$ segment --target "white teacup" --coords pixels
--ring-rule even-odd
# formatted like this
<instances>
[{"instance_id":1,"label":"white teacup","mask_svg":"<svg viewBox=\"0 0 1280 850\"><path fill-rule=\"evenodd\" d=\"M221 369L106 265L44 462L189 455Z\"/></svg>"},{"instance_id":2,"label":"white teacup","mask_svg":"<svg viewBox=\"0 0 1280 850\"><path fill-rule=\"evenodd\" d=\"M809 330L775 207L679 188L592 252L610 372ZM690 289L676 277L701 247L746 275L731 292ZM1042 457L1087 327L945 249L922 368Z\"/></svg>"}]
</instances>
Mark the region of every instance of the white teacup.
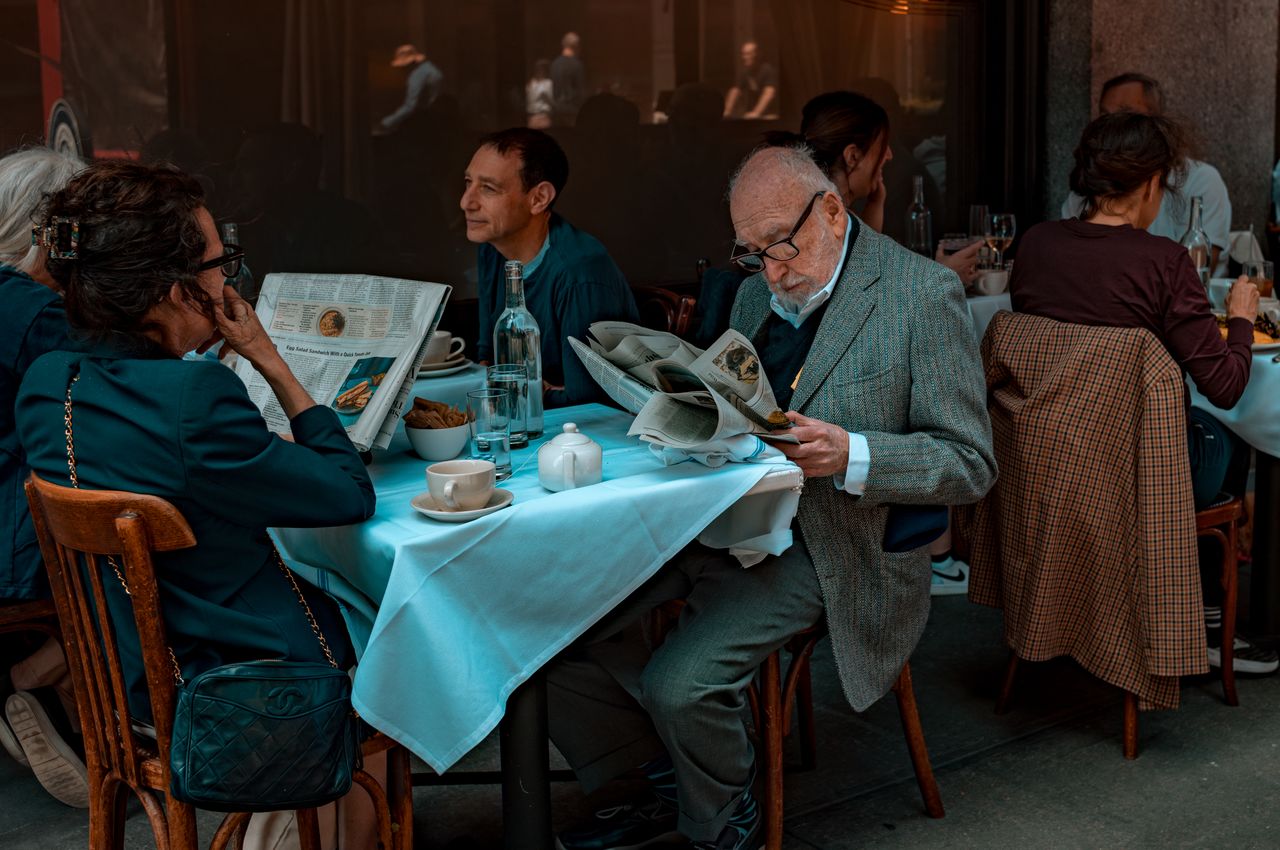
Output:
<instances>
[{"instance_id":1,"label":"white teacup","mask_svg":"<svg viewBox=\"0 0 1280 850\"><path fill-rule=\"evenodd\" d=\"M453 359L461 354L465 348L465 340L459 337L454 337L447 331L436 330L433 334L428 344L424 362L428 364L438 363Z\"/></svg>"},{"instance_id":2,"label":"white teacup","mask_svg":"<svg viewBox=\"0 0 1280 850\"><path fill-rule=\"evenodd\" d=\"M440 462L427 466L426 477L429 491L436 504L443 510L450 511L477 510L487 504L495 488L496 472L495 463L485 460L465 459Z\"/></svg>"},{"instance_id":3,"label":"white teacup","mask_svg":"<svg viewBox=\"0 0 1280 850\"><path fill-rule=\"evenodd\" d=\"M976 290L983 295L999 295L1007 289L1009 280L1009 272L1001 270L989 270L981 272L974 285Z\"/></svg>"}]
</instances>

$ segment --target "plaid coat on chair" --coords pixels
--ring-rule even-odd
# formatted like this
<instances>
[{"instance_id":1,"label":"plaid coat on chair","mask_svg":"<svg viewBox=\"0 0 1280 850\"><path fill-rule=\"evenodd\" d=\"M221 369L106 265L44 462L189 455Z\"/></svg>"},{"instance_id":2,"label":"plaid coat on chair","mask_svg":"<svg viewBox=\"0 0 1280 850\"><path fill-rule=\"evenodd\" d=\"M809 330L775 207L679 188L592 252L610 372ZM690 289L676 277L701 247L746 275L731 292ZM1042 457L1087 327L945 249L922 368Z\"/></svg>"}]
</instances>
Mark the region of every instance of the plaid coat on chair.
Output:
<instances>
[{"instance_id":1,"label":"plaid coat on chair","mask_svg":"<svg viewBox=\"0 0 1280 850\"><path fill-rule=\"evenodd\" d=\"M1004 609L1005 639L1019 658L1036 661L1068 654L1096 677L1137 695L1143 708L1173 708L1179 704L1179 676L1206 672L1207 660L1181 370L1149 331L1066 324L1036 316L1003 312L996 314L981 344L1000 482L983 501L961 510L957 522L972 540L970 600Z\"/></svg>"},{"instance_id":2,"label":"plaid coat on chair","mask_svg":"<svg viewBox=\"0 0 1280 850\"><path fill-rule=\"evenodd\" d=\"M870 454L869 474L861 498L835 488L830 477L806 481L797 519L818 575L837 667L846 697L854 709L863 710L888 691L922 634L929 612L931 573L926 551L885 552L882 545L890 504L944 505L975 501L987 491L995 477L990 428L984 407L979 363L960 282L954 273L862 225L810 348L791 404L794 411L866 435ZM740 285L730 324L761 347L770 311L770 291L759 273Z\"/></svg>"}]
</instances>

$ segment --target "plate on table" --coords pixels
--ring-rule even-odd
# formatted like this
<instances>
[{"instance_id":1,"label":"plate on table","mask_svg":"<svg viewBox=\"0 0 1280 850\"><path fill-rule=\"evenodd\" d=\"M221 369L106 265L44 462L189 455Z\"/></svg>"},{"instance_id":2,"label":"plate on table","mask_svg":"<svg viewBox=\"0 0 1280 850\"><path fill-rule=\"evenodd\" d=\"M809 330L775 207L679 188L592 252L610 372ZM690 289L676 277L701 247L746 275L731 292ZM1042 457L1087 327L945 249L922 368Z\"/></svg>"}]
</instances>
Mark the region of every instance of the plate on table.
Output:
<instances>
[{"instance_id":1,"label":"plate on table","mask_svg":"<svg viewBox=\"0 0 1280 850\"><path fill-rule=\"evenodd\" d=\"M454 374L465 369L473 363L467 357L461 357L456 359L425 365L419 369L418 377L422 378L441 377Z\"/></svg>"},{"instance_id":2,"label":"plate on table","mask_svg":"<svg viewBox=\"0 0 1280 850\"><path fill-rule=\"evenodd\" d=\"M514 500L514 493L505 489L495 488L487 504L482 508L463 511L450 511L442 509L429 492L422 493L411 500L411 506L416 510L433 519L446 522L466 522L495 512L509 506Z\"/></svg>"}]
</instances>

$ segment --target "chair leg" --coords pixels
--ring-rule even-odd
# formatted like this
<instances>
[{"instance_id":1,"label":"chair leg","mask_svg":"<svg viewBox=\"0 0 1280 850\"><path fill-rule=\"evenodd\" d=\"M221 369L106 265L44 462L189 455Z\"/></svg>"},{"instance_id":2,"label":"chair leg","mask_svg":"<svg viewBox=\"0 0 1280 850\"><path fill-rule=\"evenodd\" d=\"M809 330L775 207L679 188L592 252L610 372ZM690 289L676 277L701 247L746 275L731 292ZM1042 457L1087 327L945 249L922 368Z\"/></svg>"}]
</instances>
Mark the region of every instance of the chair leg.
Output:
<instances>
[{"instance_id":1,"label":"chair leg","mask_svg":"<svg viewBox=\"0 0 1280 850\"><path fill-rule=\"evenodd\" d=\"M1015 652L1011 651L1008 663L1006 667L1001 689L998 696L995 707L995 712L998 716L1008 712L1019 659Z\"/></svg>"},{"instance_id":2,"label":"chair leg","mask_svg":"<svg viewBox=\"0 0 1280 850\"><path fill-rule=\"evenodd\" d=\"M394 850L413 850L413 808L411 762L408 750L401 746L397 746L388 753L388 790L393 810L393 836Z\"/></svg>"},{"instance_id":3,"label":"chair leg","mask_svg":"<svg viewBox=\"0 0 1280 850\"><path fill-rule=\"evenodd\" d=\"M1123 716L1123 750L1124 758L1131 760L1137 759L1138 753L1138 715L1137 698L1134 693L1126 691L1124 695Z\"/></svg>"},{"instance_id":4,"label":"chair leg","mask_svg":"<svg viewBox=\"0 0 1280 850\"><path fill-rule=\"evenodd\" d=\"M1216 535L1223 549L1223 559L1221 583L1223 588L1221 658L1221 676L1225 703L1231 706L1239 706L1239 701L1236 686L1234 666L1234 642L1237 612L1238 594L1238 571L1236 551L1237 537L1237 527L1234 521L1227 525L1225 535L1220 532Z\"/></svg>"},{"instance_id":5,"label":"chair leg","mask_svg":"<svg viewBox=\"0 0 1280 850\"><path fill-rule=\"evenodd\" d=\"M781 722L782 714L782 688L780 668L780 652L775 651L766 658L760 669L760 686L761 718L760 743L764 750L764 834L766 850L781 850L783 829L783 754Z\"/></svg>"},{"instance_id":6,"label":"chair leg","mask_svg":"<svg viewBox=\"0 0 1280 850\"><path fill-rule=\"evenodd\" d=\"M318 812L316 808L297 809L296 814L300 850L321 850L321 842L319 832Z\"/></svg>"},{"instance_id":7,"label":"chair leg","mask_svg":"<svg viewBox=\"0 0 1280 850\"><path fill-rule=\"evenodd\" d=\"M806 657L801 660L803 666L798 672L796 699L798 714L798 731L800 736L801 762L801 770L813 770L816 766L816 730L810 658Z\"/></svg>"},{"instance_id":8,"label":"chair leg","mask_svg":"<svg viewBox=\"0 0 1280 850\"><path fill-rule=\"evenodd\" d=\"M945 812L930 761L917 707L909 665L903 668L893 687L895 693L908 749L926 810L931 818L944 818Z\"/></svg>"}]
</instances>

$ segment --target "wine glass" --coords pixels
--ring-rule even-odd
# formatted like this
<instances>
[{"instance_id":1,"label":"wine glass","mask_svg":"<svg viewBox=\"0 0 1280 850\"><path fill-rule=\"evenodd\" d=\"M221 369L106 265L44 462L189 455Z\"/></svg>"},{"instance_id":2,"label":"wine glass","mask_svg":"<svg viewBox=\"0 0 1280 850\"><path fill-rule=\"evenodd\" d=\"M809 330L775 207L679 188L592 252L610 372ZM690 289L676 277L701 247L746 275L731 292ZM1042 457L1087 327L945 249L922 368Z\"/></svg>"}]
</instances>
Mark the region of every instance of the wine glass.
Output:
<instances>
[{"instance_id":1,"label":"wine glass","mask_svg":"<svg viewBox=\"0 0 1280 850\"><path fill-rule=\"evenodd\" d=\"M1011 245L1016 233L1016 220L1014 214L1002 214L998 213L987 215L984 233L986 243L994 253L994 267L1003 268L1003 253Z\"/></svg>"}]
</instances>

